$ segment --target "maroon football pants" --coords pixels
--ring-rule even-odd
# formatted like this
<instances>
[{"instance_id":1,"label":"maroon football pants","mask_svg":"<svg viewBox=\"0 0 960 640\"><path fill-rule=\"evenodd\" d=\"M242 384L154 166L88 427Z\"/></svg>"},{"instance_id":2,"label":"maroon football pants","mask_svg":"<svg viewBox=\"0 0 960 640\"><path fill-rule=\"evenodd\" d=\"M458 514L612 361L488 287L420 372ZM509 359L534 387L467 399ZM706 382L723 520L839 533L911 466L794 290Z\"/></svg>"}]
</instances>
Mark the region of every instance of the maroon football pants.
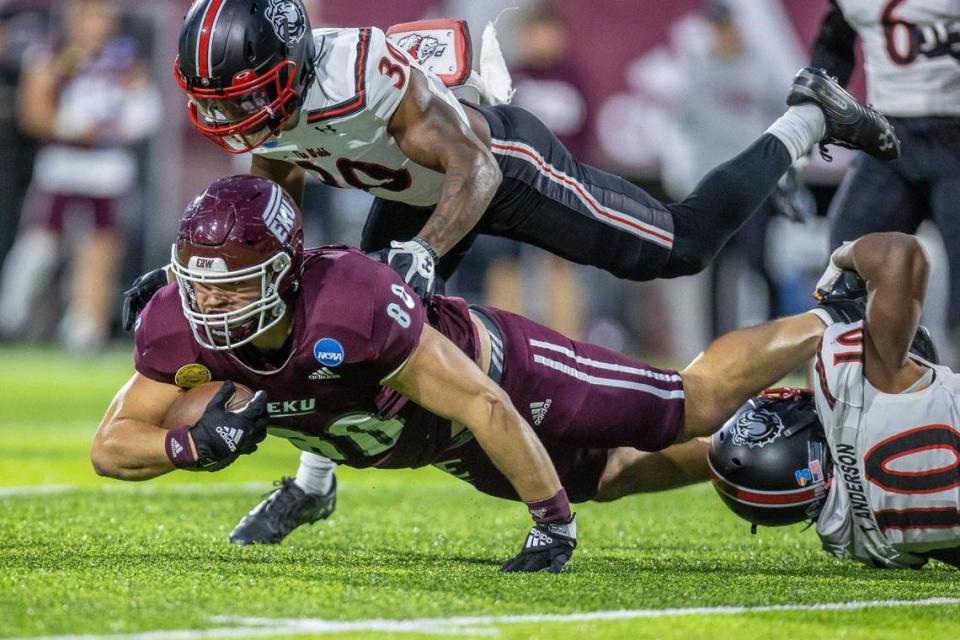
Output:
<instances>
[{"instance_id":1,"label":"maroon football pants","mask_svg":"<svg viewBox=\"0 0 960 640\"><path fill-rule=\"evenodd\" d=\"M655 368L604 348L572 340L559 333L518 315L485 307L484 312L496 322L502 336L491 336L494 350L504 354L504 370L500 384L543 443L554 464L570 499L576 502L588 500L594 496L606 463L608 449L630 447L646 451L657 451L673 444L683 428L684 396L682 380L677 372ZM444 453L435 465L470 482L481 492L510 499L518 498L508 481L495 467L475 440L465 437Z\"/></svg>"}]
</instances>

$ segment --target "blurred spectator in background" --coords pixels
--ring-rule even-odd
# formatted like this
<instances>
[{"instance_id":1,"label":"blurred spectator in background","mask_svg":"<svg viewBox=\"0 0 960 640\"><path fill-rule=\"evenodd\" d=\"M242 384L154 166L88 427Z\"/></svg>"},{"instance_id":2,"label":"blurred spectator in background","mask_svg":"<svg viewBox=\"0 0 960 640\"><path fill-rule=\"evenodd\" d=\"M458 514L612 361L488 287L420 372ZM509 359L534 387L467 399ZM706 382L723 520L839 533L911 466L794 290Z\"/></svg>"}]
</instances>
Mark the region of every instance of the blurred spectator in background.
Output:
<instances>
[{"instance_id":1,"label":"blurred spectator in background","mask_svg":"<svg viewBox=\"0 0 960 640\"><path fill-rule=\"evenodd\" d=\"M35 310L42 297L47 304L65 247L72 244L73 256L67 310L59 326L59 338L66 346L79 350L101 349L109 335L119 262L122 256L121 205L136 179L137 161L131 146L149 135L159 122L160 99L138 59L135 39L118 33L119 13L114 4L106 0L73 0L64 6L62 29L52 44L28 55L18 98L17 119L22 130L43 144L36 157L32 182L25 201L18 236L4 266L0 288L0 331L6 338L31 336L37 327Z\"/></svg>"},{"instance_id":2,"label":"blurred spectator in background","mask_svg":"<svg viewBox=\"0 0 960 640\"><path fill-rule=\"evenodd\" d=\"M510 67L516 92L512 104L532 112L548 127L575 157L585 157L588 114L584 85L570 61L571 34L568 25L551 2L543 2L524 10L515 44L518 57ZM584 303L577 265L532 247L500 239L491 239L482 245L484 258L490 261L487 272L485 298L491 305L535 316L549 326L568 335L581 337L583 328ZM525 290L537 291L536 295L526 295Z\"/></svg>"},{"instance_id":3,"label":"blurred spectator in background","mask_svg":"<svg viewBox=\"0 0 960 640\"><path fill-rule=\"evenodd\" d=\"M712 0L703 5L699 27L704 30L704 38L689 39L688 46L678 52L678 78L683 79L673 101L675 142L663 151L663 169L665 186L673 200L684 199L711 169L744 148L744 141L751 140L764 131L769 121L782 111L784 78L778 77L763 55L749 46L728 3ZM712 332L714 336L776 316L777 306L776 283L767 271L765 241L768 223L776 211L770 200L744 224L719 255L709 276L712 285L709 289L712 311Z\"/></svg>"},{"instance_id":4,"label":"blurred spectator in background","mask_svg":"<svg viewBox=\"0 0 960 640\"><path fill-rule=\"evenodd\" d=\"M32 43L42 40L47 21L45 11L29 2L8 2L0 3L0 168L0 261L1 265L13 241L24 195L31 176L35 149L34 141L23 135L16 123L17 86L19 85L24 51Z\"/></svg>"}]
</instances>

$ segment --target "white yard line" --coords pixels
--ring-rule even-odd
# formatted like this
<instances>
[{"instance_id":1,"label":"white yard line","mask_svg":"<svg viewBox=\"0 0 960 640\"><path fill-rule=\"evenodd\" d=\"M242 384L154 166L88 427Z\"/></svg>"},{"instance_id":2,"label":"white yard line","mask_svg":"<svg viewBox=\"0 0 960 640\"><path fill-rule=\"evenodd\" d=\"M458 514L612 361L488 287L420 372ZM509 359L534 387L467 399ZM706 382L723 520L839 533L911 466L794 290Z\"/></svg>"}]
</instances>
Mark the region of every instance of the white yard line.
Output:
<instances>
[{"instance_id":1,"label":"white yard line","mask_svg":"<svg viewBox=\"0 0 960 640\"><path fill-rule=\"evenodd\" d=\"M128 484L94 485L45 485L0 487L0 498L10 497L35 496L79 492L135 493L154 494L159 493L196 494L219 493L228 491L261 492L270 489L270 484L265 482L212 482L206 483L163 485Z\"/></svg>"},{"instance_id":2,"label":"white yard line","mask_svg":"<svg viewBox=\"0 0 960 640\"><path fill-rule=\"evenodd\" d=\"M539 614L504 616L481 616L395 620L378 619L351 621L338 621L306 618L302 619L223 616L212 616L210 622L237 625L201 630L182 630L154 631L126 634L84 635L69 635L23 638L19 640L191 640L209 638L243 638L360 632L409 633L459 635L499 635L498 625L533 623L566 623L649 618L730 615L775 612L814 611L844 611L874 608L921 607L960 604L960 598L930 598L919 600L894 600L744 607L737 606L599 611L567 614Z\"/></svg>"}]
</instances>

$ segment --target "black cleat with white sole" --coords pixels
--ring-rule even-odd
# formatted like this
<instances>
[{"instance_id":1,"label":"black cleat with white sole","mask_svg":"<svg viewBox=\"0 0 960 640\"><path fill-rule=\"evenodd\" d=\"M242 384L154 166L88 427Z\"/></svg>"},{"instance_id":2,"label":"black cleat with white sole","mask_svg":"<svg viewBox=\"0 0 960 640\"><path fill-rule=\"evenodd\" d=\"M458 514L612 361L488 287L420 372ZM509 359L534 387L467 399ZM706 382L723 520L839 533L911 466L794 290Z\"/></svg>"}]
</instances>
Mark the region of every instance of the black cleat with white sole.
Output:
<instances>
[{"instance_id":1,"label":"black cleat with white sole","mask_svg":"<svg viewBox=\"0 0 960 640\"><path fill-rule=\"evenodd\" d=\"M293 478L284 478L276 483L280 486L271 493L239 522L229 535L230 542L238 545L261 544L278 544L297 527L304 524L312 524L317 521L329 517L335 510L337 486L335 477L329 493L322 495L308 494L295 484Z\"/></svg>"},{"instance_id":2,"label":"black cleat with white sole","mask_svg":"<svg viewBox=\"0 0 960 640\"><path fill-rule=\"evenodd\" d=\"M806 67L797 72L786 103L791 106L808 103L817 105L823 112L826 120L826 137L820 143L821 154L829 161L830 157L823 147L828 144L854 149L859 149L881 160L894 160L900 157L900 142L892 126L880 112L870 105L863 104L842 88L838 82L821 69Z\"/></svg>"}]
</instances>

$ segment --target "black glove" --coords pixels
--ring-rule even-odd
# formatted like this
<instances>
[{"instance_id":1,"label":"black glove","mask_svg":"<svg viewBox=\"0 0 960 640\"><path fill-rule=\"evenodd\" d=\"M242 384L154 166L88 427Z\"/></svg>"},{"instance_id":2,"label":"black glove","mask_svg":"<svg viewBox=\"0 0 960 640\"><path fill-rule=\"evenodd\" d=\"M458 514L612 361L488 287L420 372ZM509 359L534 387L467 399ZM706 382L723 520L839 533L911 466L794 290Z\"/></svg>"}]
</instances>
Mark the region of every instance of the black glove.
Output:
<instances>
[{"instance_id":1,"label":"black glove","mask_svg":"<svg viewBox=\"0 0 960 640\"><path fill-rule=\"evenodd\" d=\"M817 307L826 311L834 322L855 322L864 319L866 308L866 287L864 282L856 272L848 270L840 270L837 276L828 282L820 282L814 296L818 301Z\"/></svg>"},{"instance_id":2,"label":"black glove","mask_svg":"<svg viewBox=\"0 0 960 640\"><path fill-rule=\"evenodd\" d=\"M214 471L224 468L236 460L240 455L253 453L257 449L257 445L265 438L267 426L266 393L258 390L242 411L234 412L226 409L226 404L236 390L233 382L226 381L208 404L203 414L194 426L188 429L197 453L196 466L202 470Z\"/></svg>"},{"instance_id":3,"label":"black glove","mask_svg":"<svg viewBox=\"0 0 960 640\"><path fill-rule=\"evenodd\" d=\"M576 545L576 517L574 513L568 522L540 525L536 525L530 529L520 553L515 557L502 565L501 570L505 572L536 572L549 569L551 573L561 573L570 560Z\"/></svg>"},{"instance_id":4,"label":"black glove","mask_svg":"<svg viewBox=\"0 0 960 640\"><path fill-rule=\"evenodd\" d=\"M960 62L960 21L940 21L931 24L923 25L913 25L911 29L911 37L916 51L920 54L930 58L950 55Z\"/></svg>"},{"instance_id":5,"label":"black glove","mask_svg":"<svg viewBox=\"0 0 960 640\"><path fill-rule=\"evenodd\" d=\"M162 267L143 274L136 278L129 289L123 292L124 297L122 309L122 326L125 331L133 330L140 313L157 291L168 283L166 267Z\"/></svg>"},{"instance_id":6,"label":"black glove","mask_svg":"<svg viewBox=\"0 0 960 640\"><path fill-rule=\"evenodd\" d=\"M426 304L436 289L435 267L439 259L437 252L426 242L417 236L407 242L392 241L389 249L385 249L371 253L371 256L389 266L401 276L406 284L412 288Z\"/></svg>"}]
</instances>

